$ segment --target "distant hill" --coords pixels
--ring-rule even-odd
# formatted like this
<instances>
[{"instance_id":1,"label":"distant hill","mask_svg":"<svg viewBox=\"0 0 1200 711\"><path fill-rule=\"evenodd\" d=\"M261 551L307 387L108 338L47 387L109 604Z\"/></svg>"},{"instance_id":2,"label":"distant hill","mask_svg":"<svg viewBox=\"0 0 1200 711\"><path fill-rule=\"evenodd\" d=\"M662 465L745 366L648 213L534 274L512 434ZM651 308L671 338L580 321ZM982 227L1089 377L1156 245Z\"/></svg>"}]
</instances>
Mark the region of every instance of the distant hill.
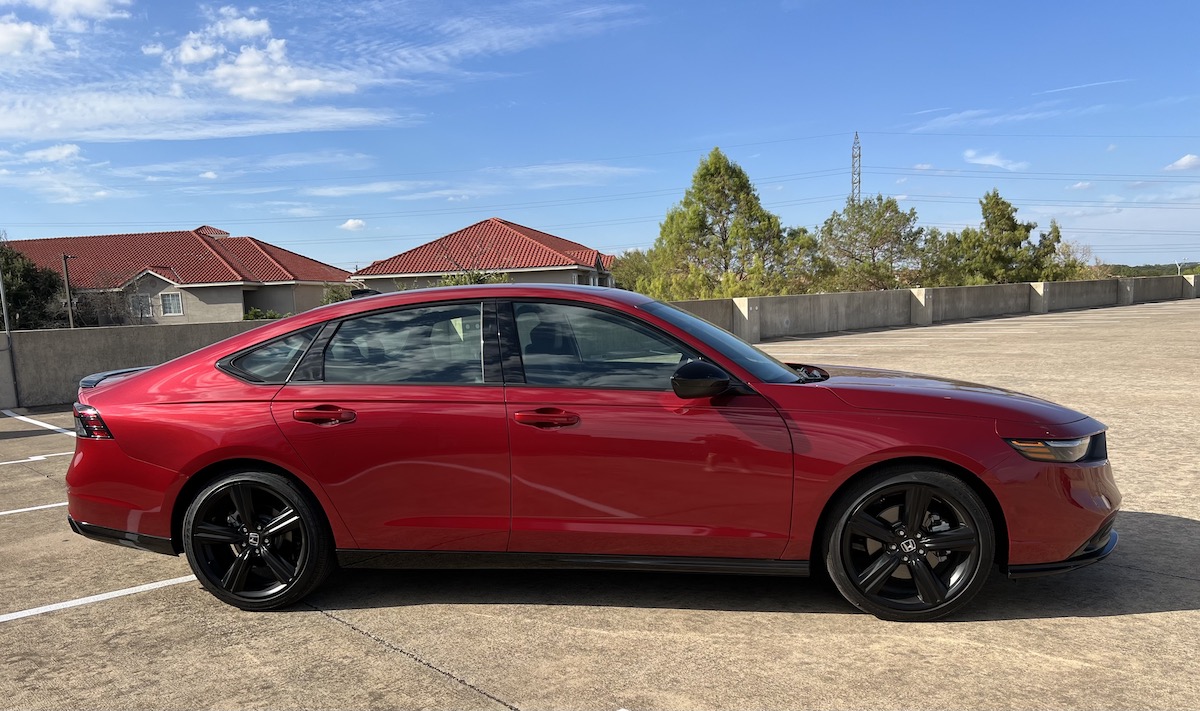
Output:
<instances>
[{"instance_id":1,"label":"distant hill","mask_svg":"<svg viewBox=\"0 0 1200 711\"><path fill-rule=\"evenodd\" d=\"M1122 277L1155 276L1186 274L1195 274L1200 272L1200 262L1186 262L1179 265L1173 263L1165 264L1139 265L1133 266L1117 264L1105 264L1104 266L1113 276Z\"/></svg>"}]
</instances>

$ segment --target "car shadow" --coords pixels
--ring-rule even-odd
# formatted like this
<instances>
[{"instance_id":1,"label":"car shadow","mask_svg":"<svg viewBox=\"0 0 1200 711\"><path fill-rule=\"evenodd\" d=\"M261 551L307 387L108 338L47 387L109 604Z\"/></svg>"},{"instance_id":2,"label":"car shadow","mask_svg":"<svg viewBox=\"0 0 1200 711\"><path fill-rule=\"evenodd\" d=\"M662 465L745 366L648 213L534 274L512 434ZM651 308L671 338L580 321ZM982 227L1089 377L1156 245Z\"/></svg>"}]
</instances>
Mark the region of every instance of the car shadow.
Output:
<instances>
[{"instance_id":1,"label":"car shadow","mask_svg":"<svg viewBox=\"0 0 1200 711\"><path fill-rule=\"evenodd\" d=\"M704 610L849 614L855 611L825 579L670 573L554 570L381 570L341 569L307 601L322 610L380 608L439 604L524 605L556 605ZM1200 609L1200 547L1187 543L1200 540L1200 521L1161 514L1123 511L1117 525L1121 539L1116 551L1105 561L1067 574L1013 581L996 572L968 608L944 622L965 622L1068 617L1098 617Z\"/></svg>"}]
</instances>

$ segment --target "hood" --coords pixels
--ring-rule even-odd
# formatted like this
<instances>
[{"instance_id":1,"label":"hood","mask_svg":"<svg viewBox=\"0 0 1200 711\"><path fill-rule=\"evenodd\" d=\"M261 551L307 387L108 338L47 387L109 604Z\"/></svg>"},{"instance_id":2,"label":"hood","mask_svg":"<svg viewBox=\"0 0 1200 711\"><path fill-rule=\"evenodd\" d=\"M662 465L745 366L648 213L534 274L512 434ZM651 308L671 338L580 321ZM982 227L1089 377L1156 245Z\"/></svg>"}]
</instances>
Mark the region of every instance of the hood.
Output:
<instances>
[{"instance_id":1,"label":"hood","mask_svg":"<svg viewBox=\"0 0 1200 711\"><path fill-rule=\"evenodd\" d=\"M822 366L830 377L819 385L829 390L847 404L854 408L961 416L984 417L1049 425L1069 423L1086 418L1084 414L1039 398L995 387L948 379L888 370L852 367Z\"/></svg>"}]
</instances>

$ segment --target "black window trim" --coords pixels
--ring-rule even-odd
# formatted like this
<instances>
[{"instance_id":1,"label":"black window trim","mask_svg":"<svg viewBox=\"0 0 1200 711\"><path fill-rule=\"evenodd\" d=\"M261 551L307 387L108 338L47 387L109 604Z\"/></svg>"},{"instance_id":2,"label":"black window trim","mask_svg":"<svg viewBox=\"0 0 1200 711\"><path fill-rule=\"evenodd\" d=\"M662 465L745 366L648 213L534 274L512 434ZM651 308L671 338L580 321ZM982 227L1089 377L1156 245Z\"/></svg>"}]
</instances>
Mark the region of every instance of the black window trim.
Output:
<instances>
[{"instance_id":1,"label":"black window trim","mask_svg":"<svg viewBox=\"0 0 1200 711\"><path fill-rule=\"evenodd\" d=\"M497 327L496 300L492 298L466 298L450 300L413 303L355 313L325 322L322 330L293 370L285 384L324 386L406 387L502 387L504 383L500 361L499 331ZM482 304L482 372L485 382L475 383L448 382L444 383L359 383L327 382L324 378L324 366L325 352L334 335L343 323L361 318L421 308ZM320 379L293 380L295 374L300 373L306 368L319 374Z\"/></svg>"},{"instance_id":2,"label":"black window trim","mask_svg":"<svg viewBox=\"0 0 1200 711\"><path fill-rule=\"evenodd\" d=\"M731 386L747 386L741 380L718 362L667 332L656 325L621 310L601 304L558 298L518 297L499 300L500 335L505 385L522 387L585 390L591 391L608 390L639 392L671 392L672 388L653 389L630 387L599 387L574 385L553 385L531 384L526 382L518 332L516 326L515 305L523 303L557 304L601 311L619 317L635 321L637 325L679 347L681 353L688 354L695 359L709 362L719 366L729 374Z\"/></svg>"}]
</instances>

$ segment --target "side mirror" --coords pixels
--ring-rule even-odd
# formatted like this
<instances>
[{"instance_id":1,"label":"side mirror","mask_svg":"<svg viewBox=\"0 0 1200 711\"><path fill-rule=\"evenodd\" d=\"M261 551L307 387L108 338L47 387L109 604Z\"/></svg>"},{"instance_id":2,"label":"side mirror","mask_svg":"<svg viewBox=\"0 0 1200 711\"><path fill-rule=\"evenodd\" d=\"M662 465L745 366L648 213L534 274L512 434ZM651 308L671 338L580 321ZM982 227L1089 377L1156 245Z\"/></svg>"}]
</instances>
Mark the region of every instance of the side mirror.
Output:
<instances>
[{"instance_id":1,"label":"side mirror","mask_svg":"<svg viewBox=\"0 0 1200 711\"><path fill-rule=\"evenodd\" d=\"M676 370L671 379L673 389L677 396L684 399L703 398L715 397L727 391L730 386L730 376L720 368L713 364L705 361L692 361L682 365Z\"/></svg>"}]
</instances>

